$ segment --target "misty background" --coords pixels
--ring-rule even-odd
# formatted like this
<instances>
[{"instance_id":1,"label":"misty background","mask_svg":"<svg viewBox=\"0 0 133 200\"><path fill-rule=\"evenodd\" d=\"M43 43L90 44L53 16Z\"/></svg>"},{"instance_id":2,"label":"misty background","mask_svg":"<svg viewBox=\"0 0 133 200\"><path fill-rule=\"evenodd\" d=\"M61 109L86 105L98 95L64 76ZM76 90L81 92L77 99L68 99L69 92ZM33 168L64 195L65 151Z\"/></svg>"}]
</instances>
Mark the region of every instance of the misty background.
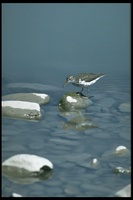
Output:
<instances>
[{"instance_id":1,"label":"misty background","mask_svg":"<svg viewBox=\"0 0 133 200\"><path fill-rule=\"evenodd\" d=\"M117 76L124 75L126 80L130 78L130 61L131 57L130 52L130 46L131 42L130 33L130 3L3 3L2 6L2 77L11 81L12 82L33 82L44 83L51 80L60 85L65 79L67 75L74 75L80 73L104 73L108 75Z\"/></svg>"}]
</instances>

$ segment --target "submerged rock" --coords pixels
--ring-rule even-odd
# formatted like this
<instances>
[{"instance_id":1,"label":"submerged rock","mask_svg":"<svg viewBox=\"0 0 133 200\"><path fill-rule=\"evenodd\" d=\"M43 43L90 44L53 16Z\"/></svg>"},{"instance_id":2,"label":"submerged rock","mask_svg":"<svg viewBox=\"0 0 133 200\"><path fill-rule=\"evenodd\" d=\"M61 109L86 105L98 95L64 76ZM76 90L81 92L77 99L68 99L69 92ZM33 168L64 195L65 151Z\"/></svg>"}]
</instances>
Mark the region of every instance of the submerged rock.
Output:
<instances>
[{"instance_id":1,"label":"submerged rock","mask_svg":"<svg viewBox=\"0 0 133 200\"><path fill-rule=\"evenodd\" d=\"M16 100L21 101L34 102L40 104L38 105L46 104L50 102L50 98L49 95L45 94L37 93L16 93L14 94L6 95L2 97L2 100Z\"/></svg>"},{"instance_id":2,"label":"submerged rock","mask_svg":"<svg viewBox=\"0 0 133 200\"><path fill-rule=\"evenodd\" d=\"M114 153L118 155L124 155L130 151L124 146L118 146L115 150L115 152Z\"/></svg>"},{"instance_id":3,"label":"submerged rock","mask_svg":"<svg viewBox=\"0 0 133 200\"><path fill-rule=\"evenodd\" d=\"M131 112L131 107L130 103L123 103L121 104L120 104L119 108L118 106L119 111L124 112Z\"/></svg>"},{"instance_id":4,"label":"submerged rock","mask_svg":"<svg viewBox=\"0 0 133 200\"><path fill-rule=\"evenodd\" d=\"M92 105L92 103L91 99L90 101L88 97L83 95L82 93L69 92L64 95L63 96L59 102L59 109L66 111L73 111L77 109L87 108L91 103Z\"/></svg>"},{"instance_id":5,"label":"submerged rock","mask_svg":"<svg viewBox=\"0 0 133 200\"><path fill-rule=\"evenodd\" d=\"M117 192L115 194L116 197L131 197L131 184L129 184Z\"/></svg>"},{"instance_id":6,"label":"submerged rock","mask_svg":"<svg viewBox=\"0 0 133 200\"><path fill-rule=\"evenodd\" d=\"M102 157L109 156L113 156L111 155L116 156L121 156L130 155L130 153L131 153L129 149L122 145L118 146L114 149L115 148L111 149L108 150L102 154Z\"/></svg>"},{"instance_id":7,"label":"submerged rock","mask_svg":"<svg viewBox=\"0 0 133 200\"><path fill-rule=\"evenodd\" d=\"M119 167L115 167L113 170L114 173L119 174L119 173L122 174L131 174L131 168L126 169L128 168Z\"/></svg>"},{"instance_id":8,"label":"submerged rock","mask_svg":"<svg viewBox=\"0 0 133 200\"><path fill-rule=\"evenodd\" d=\"M91 166L95 168L98 166L99 162L97 159L98 158L93 158L91 162Z\"/></svg>"},{"instance_id":9,"label":"submerged rock","mask_svg":"<svg viewBox=\"0 0 133 200\"><path fill-rule=\"evenodd\" d=\"M17 193L12 193L11 197L23 197L23 196Z\"/></svg>"},{"instance_id":10,"label":"submerged rock","mask_svg":"<svg viewBox=\"0 0 133 200\"><path fill-rule=\"evenodd\" d=\"M32 120L37 120L41 119L42 116L41 111L39 104L35 103L28 102L22 101L2 101L2 116L5 117L14 118L18 118Z\"/></svg>"},{"instance_id":11,"label":"submerged rock","mask_svg":"<svg viewBox=\"0 0 133 200\"><path fill-rule=\"evenodd\" d=\"M4 175L14 182L18 183L27 184L42 180L48 179L52 174L53 164L47 159L39 156L26 154L19 154L14 156L13 156L2 163L2 174Z\"/></svg>"}]
</instances>

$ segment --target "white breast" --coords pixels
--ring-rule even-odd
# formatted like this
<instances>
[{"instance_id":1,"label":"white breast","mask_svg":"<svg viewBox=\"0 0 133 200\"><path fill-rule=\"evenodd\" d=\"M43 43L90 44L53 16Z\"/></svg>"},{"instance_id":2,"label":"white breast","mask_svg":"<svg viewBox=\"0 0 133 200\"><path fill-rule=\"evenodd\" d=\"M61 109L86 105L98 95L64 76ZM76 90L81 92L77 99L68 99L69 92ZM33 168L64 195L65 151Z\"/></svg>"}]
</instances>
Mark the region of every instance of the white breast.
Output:
<instances>
[{"instance_id":1,"label":"white breast","mask_svg":"<svg viewBox=\"0 0 133 200\"><path fill-rule=\"evenodd\" d=\"M85 82L84 80L79 79L79 84L83 85L84 86L88 86L94 84L97 80L101 78L102 77L99 77L94 80L89 82Z\"/></svg>"}]
</instances>

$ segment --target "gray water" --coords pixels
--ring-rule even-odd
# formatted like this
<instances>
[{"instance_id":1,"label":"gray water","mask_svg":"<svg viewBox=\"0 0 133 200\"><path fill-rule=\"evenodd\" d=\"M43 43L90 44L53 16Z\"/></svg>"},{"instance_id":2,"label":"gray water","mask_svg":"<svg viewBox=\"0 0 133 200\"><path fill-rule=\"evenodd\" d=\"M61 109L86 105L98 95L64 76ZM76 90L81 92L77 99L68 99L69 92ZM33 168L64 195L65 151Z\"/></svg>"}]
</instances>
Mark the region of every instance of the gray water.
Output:
<instances>
[{"instance_id":1,"label":"gray water","mask_svg":"<svg viewBox=\"0 0 133 200\"><path fill-rule=\"evenodd\" d=\"M123 103L130 105L131 101L130 88L130 4L43 4L2 4L2 81L2 95L10 94L18 92L37 92L49 94L52 99L50 103L41 107L44 112L44 116L42 120L35 122L14 119L2 118L2 161L14 155L24 153L33 154L48 158L54 165L53 175L50 179L27 185L16 184L2 175L2 197L10 196L12 192L20 193L24 196L33 197L62 197L77 197L81 196L90 197L102 197L113 196L115 192L122 188L131 182L129 174L116 174L112 173L112 166L119 166L127 168L130 166L131 159L129 154L122 156L113 156L112 153L118 145L126 146L130 150L131 142L130 137L131 127L130 120L131 122L130 110L120 110L119 106ZM74 75L87 72L107 74L106 76L90 87L89 94L93 104L86 109L81 111L82 115L87 117L98 125L94 128L80 131L73 128L65 129L63 125L67 121L65 116L58 110L58 103L63 94L69 91L79 91L79 88L70 84L62 89L62 85L67 75ZM34 88L11 87L11 84L16 84L19 83L34 83L53 86L57 86L56 91L50 87L44 89L40 88L32 89ZM90 167L89 164L93 158L97 158L99 162L98 166L95 168Z\"/></svg>"}]
</instances>

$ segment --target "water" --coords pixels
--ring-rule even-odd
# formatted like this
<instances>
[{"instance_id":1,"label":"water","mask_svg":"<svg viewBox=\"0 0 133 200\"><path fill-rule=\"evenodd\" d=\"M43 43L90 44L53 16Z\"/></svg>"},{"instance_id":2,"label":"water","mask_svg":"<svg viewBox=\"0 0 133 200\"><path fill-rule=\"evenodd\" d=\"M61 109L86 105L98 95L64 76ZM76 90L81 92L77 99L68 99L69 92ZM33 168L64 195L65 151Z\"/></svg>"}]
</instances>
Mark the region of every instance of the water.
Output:
<instances>
[{"instance_id":1,"label":"water","mask_svg":"<svg viewBox=\"0 0 133 200\"><path fill-rule=\"evenodd\" d=\"M113 196L115 192L132 182L129 174L114 174L112 171L112 166L130 167L131 158L130 153L123 156L115 156L111 154L117 146L121 145L131 149L131 114L130 109L120 109L119 106L125 102L128 107L131 103L130 68L130 4L81 4L72 5L68 4L2 4L2 38L3 42L2 53L2 95L10 94L20 92L32 92L45 93L51 96L51 103L41 106L44 113L43 117L39 122L34 122L14 119L2 118L2 161L3 161L14 155L23 153L32 154L45 157L51 161L54 166L53 174L50 179L27 185L16 184L2 175L2 197L8 197L13 192L29 197L104 197ZM64 88L61 88L65 80L66 76L86 72L95 73L103 73L107 75L89 88L90 99L94 103L86 109L81 111L81 115L89 118L93 123L97 124L97 128L93 128L79 131L75 129L63 128L69 117L63 115L58 108L58 103L63 94L69 91L79 91L79 88L69 84ZM35 87L20 87L20 83L40 84ZM91 167L92 158L97 158L99 163L95 168ZM16 83L16 87L12 85ZM72 114L69 119L73 117Z\"/></svg>"},{"instance_id":2,"label":"water","mask_svg":"<svg viewBox=\"0 0 133 200\"><path fill-rule=\"evenodd\" d=\"M4 118L2 120L2 159L3 161L13 155L21 153L26 153L33 154L48 158L54 164L54 169L52 177L48 180L47 180L29 185L22 185L13 183L6 178L2 176L2 192L3 196L8 196L13 192L19 193L25 196L31 197L38 196L42 197L53 196L58 197L62 196L67 197L73 196L74 197L85 196L92 197L104 197L112 195L121 188L130 183L130 175L125 175L123 174L119 175L113 174L111 164L115 166L115 167L120 166L128 168L130 165L130 156L126 155L122 157L116 157L110 155L118 145L123 145L130 149L130 112L120 112L118 106L122 103L130 103L130 92L129 84L122 82L122 79L113 79L110 85L108 81L108 78L96 84L89 90L92 97L93 104L87 110L83 110L82 114L89 117L93 121L98 124L98 128L94 128L82 131L78 131L73 129L63 129L63 123L65 123L65 118L59 111L58 106L58 102L63 92L60 88L58 92L51 91L52 101L47 105L42 106L44 113L43 119L38 122L25 121L21 120ZM95 169L91 168L89 164L93 158L97 158L99 162L98 166ZM14 91L19 92L22 90L17 88ZM74 86L70 86L71 90L76 89ZM11 87L10 92L12 93Z\"/></svg>"}]
</instances>

